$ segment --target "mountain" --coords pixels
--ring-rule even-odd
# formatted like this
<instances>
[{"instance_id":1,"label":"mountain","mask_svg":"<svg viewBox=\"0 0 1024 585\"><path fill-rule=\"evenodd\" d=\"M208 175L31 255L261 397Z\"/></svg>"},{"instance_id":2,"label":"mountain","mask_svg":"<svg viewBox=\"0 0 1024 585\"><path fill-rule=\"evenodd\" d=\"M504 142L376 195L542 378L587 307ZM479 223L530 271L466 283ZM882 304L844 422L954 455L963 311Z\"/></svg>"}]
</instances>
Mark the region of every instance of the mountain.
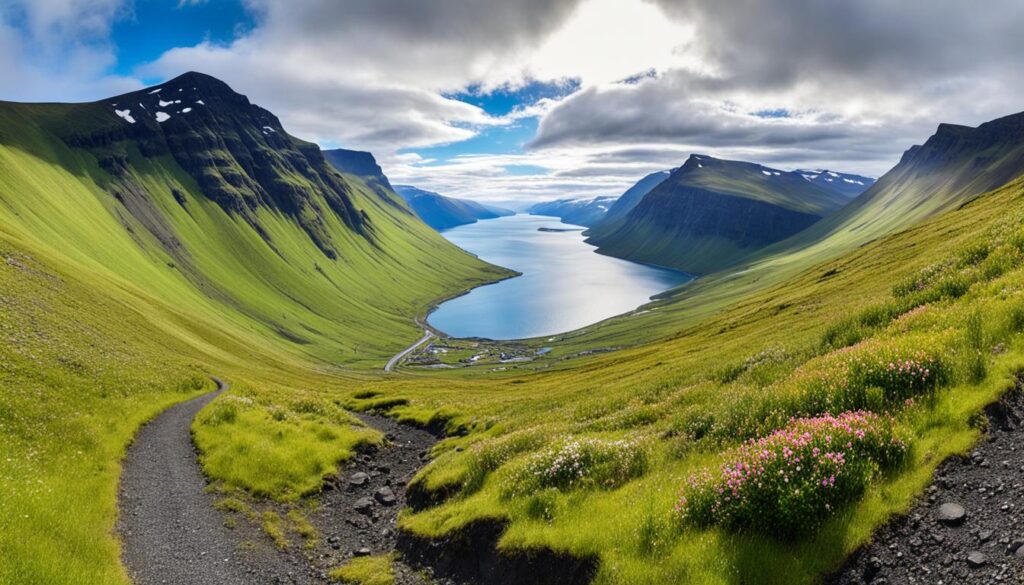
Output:
<instances>
[{"instance_id":1,"label":"mountain","mask_svg":"<svg viewBox=\"0 0 1024 585\"><path fill-rule=\"evenodd\" d=\"M614 221L620 219L626 215L642 200L645 195L664 181L671 175L672 171L659 171L647 175L623 193L609 209L604 219L606 221Z\"/></svg>"},{"instance_id":2,"label":"mountain","mask_svg":"<svg viewBox=\"0 0 1024 585\"><path fill-rule=\"evenodd\" d=\"M827 170L796 170L803 178L823 188L837 193L850 199L859 195L874 184L875 179L859 175L835 172Z\"/></svg>"},{"instance_id":3,"label":"mountain","mask_svg":"<svg viewBox=\"0 0 1024 585\"><path fill-rule=\"evenodd\" d=\"M418 217L430 226L437 230L443 230L462 225L470 224L482 220L514 215L513 211L503 208L485 205L469 200L447 197L434 192L424 190L408 185L398 185L394 189L409 205Z\"/></svg>"},{"instance_id":4,"label":"mountain","mask_svg":"<svg viewBox=\"0 0 1024 585\"><path fill-rule=\"evenodd\" d=\"M85 281L100 277L158 306L167 305L210 328L227 330L244 338L258 332L287 349L337 362L385 358L418 332L409 315L438 297L498 275L498 271L456 248L413 217L383 178L336 171L317 146L289 135L277 117L211 76L191 72L157 86L88 104L0 104L0 224L3 237L38 256L72 262Z\"/></svg>"},{"instance_id":5,"label":"mountain","mask_svg":"<svg viewBox=\"0 0 1024 585\"><path fill-rule=\"evenodd\" d=\"M602 220L608 211L618 198L614 197L596 197L592 198L575 199L570 198L534 204L526 210L533 215L551 216L560 218L564 223L582 226L591 226Z\"/></svg>"},{"instance_id":6,"label":"mountain","mask_svg":"<svg viewBox=\"0 0 1024 585\"><path fill-rule=\"evenodd\" d=\"M786 172L752 163L717 159L703 155L693 155L678 169L644 196L636 206L622 217L603 221L589 231L589 242L597 246L599 252L638 261L667 266L694 273L712 272L735 263L757 250L801 231L847 203L847 197L818 186L795 172Z\"/></svg>"},{"instance_id":7,"label":"mountain","mask_svg":"<svg viewBox=\"0 0 1024 585\"><path fill-rule=\"evenodd\" d=\"M323 150L324 158L341 172L357 176L362 179L379 193L384 194L395 191L371 153L363 151L356 151L341 149Z\"/></svg>"},{"instance_id":8,"label":"mountain","mask_svg":"<svg viewBox=\"0 0 1024 585\"><path fill-rule=\"evenodd\" d=\"M1024 173L1024 112L987 122L977 127L948 124L940 124L935 133L922 145L915 145L905 152L898 164L843 210L802 235L794 245L803 246L809 241L833 240L840 234L849 239L861 240L892 231L958 206L973 197L1001 186Z\"/></svg>"}]
</instances>

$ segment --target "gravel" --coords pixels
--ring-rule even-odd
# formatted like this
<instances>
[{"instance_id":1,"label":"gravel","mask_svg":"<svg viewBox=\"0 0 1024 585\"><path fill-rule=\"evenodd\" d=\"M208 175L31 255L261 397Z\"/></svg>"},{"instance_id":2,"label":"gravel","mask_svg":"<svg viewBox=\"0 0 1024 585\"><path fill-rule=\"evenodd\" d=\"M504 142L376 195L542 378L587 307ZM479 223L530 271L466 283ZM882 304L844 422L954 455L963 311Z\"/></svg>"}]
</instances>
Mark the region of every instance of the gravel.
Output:
<instances>
[{"instance_id":1,"label":"gravel","mask_svg":"<svg viewBox=\"0 0 1024 585\"><path fill-rule=\"evenodd\" d=\"M1024 424L1024 396L1019 378L1017 386L998 403L988 408L989 433L969 456L952 458L939 466L932 483L910 513L879 529L870 544L851 556L840 571L825 581L833 585L959 584L1024 583Z\"/></svg>"},{"instance_id":2,"label":"gravel","mask_svg":"<svg viewBox=\"0 0 1024 585\"><path fill-rule=\"evenodd\" d=\"M135 585L209 585L322 584L331 582L326 573L354 557L393 552L397 538L396 524L398 513L405 505L405 486L424 462L437 437L426 431L406 426L382 416L360 415L364 422L387 434L386 446L364 450L344 465L338 477L330 479L308 516L322 537L311 551L295 545L282 552L255 526L239 523L234 529L226 526L227 516L214 507L215 496L207 492L208 482L200 468L190 432L192 420L201 409L229 386L217 380L220 390L168 408L140 430L125 457L119 493L119 515L117 530L122 542L122 559ZM425 579L399 561L396 565L396 585L425 585Z\"/></svg>"},{"instance_id":3,"label":"gravel","mask_svg":"<svg viewBox=\"0 0 1024 585\"><path fill-rule=\"evenodd\" d=\"M308 574L309 569L280 553L266 542L256 542L249 548L240 548L237 535L225 526L225 516L213 507L214 497L206 492L207 482L198 464L190 433L191 421L198 412L228 386L218 380L219 390L171 407L148 423L139 431L124 460L119 495L120 512L117 527L122 543L122 559L135 585L240 585L317 582Z\"/></svg>"}]
</instances>

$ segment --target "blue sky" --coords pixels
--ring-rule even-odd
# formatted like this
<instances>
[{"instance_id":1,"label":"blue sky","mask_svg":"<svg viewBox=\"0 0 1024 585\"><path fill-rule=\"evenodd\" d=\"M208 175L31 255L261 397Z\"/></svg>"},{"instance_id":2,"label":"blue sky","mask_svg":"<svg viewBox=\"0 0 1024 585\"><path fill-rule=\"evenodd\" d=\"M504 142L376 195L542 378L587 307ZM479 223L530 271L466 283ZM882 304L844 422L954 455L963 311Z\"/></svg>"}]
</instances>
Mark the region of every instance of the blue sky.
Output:
<instances>
[{"instance_id":1,"label":"blue sky","mask_svg":"<svg viewBox=\"0 0 1024 585\"><path fill-rule=\"evenodd\" d=\"M439 2L401 0L0 0L0 99L20 101L83 101L135 90L193 69L216 76L279 116L290 133L326 146L371 150L394 182L518 208L543 199L616 195L650 172L676 167L694 152L786 168L824 168L877 176L889 169L909 146L927 139L941 121L973 125L1024 109L1024 34L1024 5L1018 0L989 0L983 12L960 0L834 3L817 0L762 0L745 3L742 12L719 0L489 0Z\"/></svg>"},{"instance_id":2,"label":"blue sky","mask_svg":"<svg viewBox=\"0 0 1024 585\"><path fill-rule=\"evenodd\" d=\"M136 0L131 8L126 9L118 19L113 22L110 39L116 50L117 61L112 72L126 76L133 76L140 65L157 60L167 50L177 47L191 46L205 41L226 44L254 27L256 22L252 12L245 10L241 2L234 0L221 0L183 4L176 0ZM145 81L158 82L162 79L150 79Z\"/></svg>"}]
</instances>

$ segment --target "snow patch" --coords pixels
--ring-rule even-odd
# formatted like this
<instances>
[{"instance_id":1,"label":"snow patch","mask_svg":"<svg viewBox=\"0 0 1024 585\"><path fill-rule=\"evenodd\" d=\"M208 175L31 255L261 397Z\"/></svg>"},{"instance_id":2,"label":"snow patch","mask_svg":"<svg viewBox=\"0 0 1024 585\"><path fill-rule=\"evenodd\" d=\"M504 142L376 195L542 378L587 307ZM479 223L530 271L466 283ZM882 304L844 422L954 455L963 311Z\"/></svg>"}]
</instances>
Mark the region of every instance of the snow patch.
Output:
<instances>
[{"instance_id":1,"label":"snow patch","mask_svg":"<svg viewBox=\"0 0 1024 585\"><path fill-rule=\"evenodd\" d=\"M158 88L149 92L150 95L159 93L162 89L163 88Z\"/></svg>"},{"instance_id":2,"label":"snow patch","mask_svg":"<svg viewBox=\"0 0 1024 585\"><path fill-rule=\"evenodd\" d=\"M158 103L160 107L165 107L173 104L175 102L171 101L167 101L159 100Z\"/></svg>"},{"instance_id":3,"label":"snow patch","mask_svg":"<svg viewBox=\"0 0 1024 585\"><path fill-rule=\"evenodd\" d=\"M276 131L273 127L267 126L263 126L263 129L269 132L276 132Z\"/></svg>"},{"instance_id":4,"label":"snow patch","mask_svg":"<svg viewBox=\"0 0 1024 585\"><path fill-rule=\"evenodd\" d=\"M864 185L863 181L849 179L847 178L843 178L843 181L850 184Z\"/></svg>"},{"instance_id":5,"label":"snow patch","mask_svg":"<svg viewBox=\"0 0 1024 585\"><path fill-rule=\"evenodd\" d=\"M192 111L192 108L190 107L186 107L180 112L183 113L188 113Z\"/></svg>"},{"instance_id":6,"label":"snow patch","mask_svg":"<svg viewBox=\"0 0 1024 585\"><path fill-rule=\"evenodd\" d=\"M830 171L828 171L827 174L834 178L838 178L839 176L838 174Z\"/></svg>"},{"instance_id":7,"label":"snow patch","mask_svg":"<svg viewBox=\"0 0 1024 585\"><path fill-rule=\"evenodd\" d=\"M171 117L170 115L164 112L160 111L158 111L155 115L156 120L159 124L167 120Z\"/></svg>"},{"instance_id":8,"label":"snow patch","mask_svg":"<svg viewBox=\"0 0 1024 585\"><path fill-rule=\"evenodd\" d=\"M204 100L197 100L195 103L197 104L204 105L206 104L202 101Z\"/></svg>"},{"instance_id":9,"label":"snow patch","mask_svg":"<svg viewBox=\"0 0 1024 585\"><path fill-rule=\"evenodd\" d=\"M762 170L761 173L767 176L772 176L772 171Z\"/></svg>"},{"instance_id":10,"label":"snow patch","mask_svg":"<svg viewBox=\"0 0 1024 585\"><path fill-rule=\"evenodd\" d=\"M824 179L828 182L834 182L834 180L835 179L829 178Z\"/></svg>"},{"instance_id":11,"label":"snow patch","mask_svg":"<svg viewBox=\"0 0 1024 585\"><path fill-rule=\"evenodd\" d=\"M131 124L135 124L135 119L130 115L130 109L120 110L115 109L115 113L120 117Z\"/></svg>"},{"instance_id":12,"label":"snow patch","mask_svg":"<svg viewBox=\"0 0 1024 585\"><path fill-rule=\"evenodd\" d=\"M772 174L775 176L780 176L781 173L777 171L773 171Z\"/></svg>"}]
</instances>

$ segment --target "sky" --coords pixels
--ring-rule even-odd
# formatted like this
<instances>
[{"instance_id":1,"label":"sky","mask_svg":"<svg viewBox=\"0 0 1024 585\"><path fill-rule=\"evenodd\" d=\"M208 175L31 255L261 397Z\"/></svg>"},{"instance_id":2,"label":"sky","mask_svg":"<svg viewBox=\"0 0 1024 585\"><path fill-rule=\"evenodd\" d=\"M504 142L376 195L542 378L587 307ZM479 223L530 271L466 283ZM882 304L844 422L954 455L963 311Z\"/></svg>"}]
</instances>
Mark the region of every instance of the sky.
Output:
<instances>
[{"instance_id":1,"label":"sky","mask_svg":"<svg viewBox=\"0 0 1024 585\"><path fill-rule=\"evenodd\" d=\"M339 147L372 151L393 183L414 185L449 195L520 207L539 200L616 195L649 172L677 167L692 153L753 161L782 169L823 168L879 176L895 164L904 150L928 138L940 122L974 125L1024 109L1024 1L987 0L983 9L965 0L539 0L0 0L0 99L19 101L90 101L137 89L194 70L217 76L279 116L288 132L328 148Z\"/></svg>"}]
</instances>

